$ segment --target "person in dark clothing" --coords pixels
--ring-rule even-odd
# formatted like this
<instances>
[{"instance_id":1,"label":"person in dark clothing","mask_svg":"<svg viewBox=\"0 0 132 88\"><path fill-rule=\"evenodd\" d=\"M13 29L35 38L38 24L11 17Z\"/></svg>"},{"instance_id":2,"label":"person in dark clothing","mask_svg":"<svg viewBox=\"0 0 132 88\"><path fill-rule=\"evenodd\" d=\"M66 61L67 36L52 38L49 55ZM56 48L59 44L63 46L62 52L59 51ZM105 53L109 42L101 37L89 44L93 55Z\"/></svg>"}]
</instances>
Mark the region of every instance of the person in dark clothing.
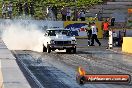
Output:
<instances>
[{"instance_id":1,"label":"person in dark clothing","mask_svg":"<svg viewBox=\"0 0 132 88\"><path fill-rule=\"evenodd\" d=\"M100 10L97 14L98 21L102 21L102 14Z\"/></svg>"},{"instance_id":2,"label":"person in dark clothing","mask_svg":"<svg viewBox=\"0 0 132 88\"><path fill-rule=\"evenodd\" d=\"M52 9L51 9L54 15L56 20L57 20L57 7L55 6L53 6Z\"/></svg>"},{"instance_id":3,"label":"person in dark clothing","mask_svg":"<svg viewBox=\"0 0 132 88\"><path fill-rule=\"evenodd\" d=\"M66 21L66 17L67 11L66 7L63 7L61 11L62 17L62 21Z\"/></svg>"},{"instance_id":4,"label":"person in dark clothing","mask_svg":"<svg viewBox=\"0 0 132 88\"><path fill-rule=\"evenodd\" d=\"M74 16L72 20L73 21L78 21L78 12L75 8L73 14Z\"/></svg>"},{"instance_id":5,"label":"person in dark clothing","mask_svg":"<svg viewBox=\"0 0 132 88\"><path fill-rule=\"evenodd\" d=\"M20 15L24 14L23 13L23 7L21 2L20 2L17 4L19 16Z\"/></svg>"},{"instance_id":6,"label":"person in dark clothing","mask_svg":"<svg viewBox=\"0 0 132 88\"><path fill-rule=\"evenodd\" d=\"M29 9L27 1L26 3L25 1L24 8L25 15L29 15Z\"/></svg>"},{"instance_id":7,"label":"person in dark clothing","mask_svg":"<svg viewBox=\"0 0 132 88\"><path fill-rule=\"evenodd\" d=\"M33 2L32 4L31 2L29 7L31 16L33 17L35 10L34 12L34 7Z\"/></svg>"},{"instance_id":8,"label":"person in dark clothing","mask_svg":"<svg viewBox=\"0 0 132 88\"><path fill-rule=\"evenodd\" d=\"M67 13L66 18L67 16L67 21L70 21L71 17L71 10L69 6L67 9Z\"/></svg>"},{"instance_id":9,"label":"person in dark clothing","mask_svg":"<svg viewBox=\"0 0 132 88\"><path fill-rule=\"evenodd\" d=\"M11 20L12 16L12 2L9 2L7 9L8 13L8 16Z\"/></svg>"},{"instance_id":10,"label":"person in dark clothing","mask_svg":"<svg viewBox=\"0 0 132 88\"><path fill-rule=\"evenodd\" d=\"M5 3L3 3L2 8L2 18L6 18L6 15L7 7Z\"/></svg>"},{"instance_id":11,"label":"person in dark clothing","mask_svg":"<svg viewBox=\"0 0 132 88\"><path fill-rule=\"evenodd\" d=\"M87 32L88 44L88 46L90 46L90 42L92 33L91 27L91 23L89 23L88 26L85 31Z\"/></svg>"},{"instance_id":12,"label":"person in dark clothing","mask_svg":"<svg viewBox=\"0 0 132 88\"><path fill-rule=\"evenodd\" d=\"M114 26L115 24L115 18L113 16L111 19L111 26Z\"/></svg>"},{"instance_id":13,"label":"person in dark clothing","mask_svg":"<svg viewBox=\"0 0 132 88\"><path fill-rule=\"evenodd\" d=\"M97 31L98 31L96 26L94 22L93 22L91 27L92 33L91 45L89 46L94 46L94 39L99 45L100 47L101 45L101 44L98 39L97 36Z\"/></svg>"}]
</instances>

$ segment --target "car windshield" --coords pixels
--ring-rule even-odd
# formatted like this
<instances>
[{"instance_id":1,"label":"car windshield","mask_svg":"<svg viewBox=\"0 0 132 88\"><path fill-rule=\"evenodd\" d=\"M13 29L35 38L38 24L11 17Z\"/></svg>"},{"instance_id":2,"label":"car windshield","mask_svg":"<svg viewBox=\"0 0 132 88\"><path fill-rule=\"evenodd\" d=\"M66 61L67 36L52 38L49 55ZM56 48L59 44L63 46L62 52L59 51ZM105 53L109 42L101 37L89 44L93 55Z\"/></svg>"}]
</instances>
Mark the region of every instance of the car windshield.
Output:
<instances>
[{"instance_id":1,"label":"car windshield","mask_svg":"<svg viewBox=\"0 0 132 88\"><path fill-rule=\"evenodd\" d=\"M50 36L56 36L56 34L62 34L67 36L71 36L71 31L69 30L48 30L47 32L49 37Z\"/></svg>"}]
</instances>

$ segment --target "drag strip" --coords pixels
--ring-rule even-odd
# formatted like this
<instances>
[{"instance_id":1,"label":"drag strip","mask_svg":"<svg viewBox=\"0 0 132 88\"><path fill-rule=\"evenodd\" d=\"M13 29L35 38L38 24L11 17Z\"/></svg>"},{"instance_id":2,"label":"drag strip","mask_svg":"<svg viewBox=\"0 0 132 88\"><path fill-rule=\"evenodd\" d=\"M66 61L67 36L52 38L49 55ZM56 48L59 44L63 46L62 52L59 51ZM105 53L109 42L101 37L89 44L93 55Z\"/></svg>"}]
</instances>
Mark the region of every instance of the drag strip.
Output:
<instances>
[{"instance_id":1,"label":"drag strip","mask_svg":"<svg viewBox=\"0 0 132 88\"><path fill-rule=\"evenodd\" d=\"M82 86L76 83L76 75L77 67L80 66L84 67L88 73L89 74L110 74L114 73L117 74L121 74L126 73L132 75L132 72L130 68L130 67L132 66L128 66L129 68L126 68L127 65L126 65L120 61L117 60L116 63L120 62L119 65L115 65L114 60L115 59L108 60L105 58L98 57L98 58L92 54L88 52L82 52L78 51L77 54L69 54L57 52L53 52L49 54L47 53L42 53L31 51L15 51L15 55L17 56L17 59L20 59L36 78L40 83L43 87L48 88L131 88L132 85L131 84L127 85L123 84L87 84ZM111 52L107 54L112 54ZM40 87L35 87L38 88ZM120 67L121 66L123 67ZM31 84L32 86L32 83Z\"/></svg>"},{"instance_id":2,"label":"drag strip","mask_svg":"<svg viewBox=\"0 0 132 88\"><path fill-rule=\"evenodd\" d=\"M68 75L66 74L60 70L53 66L52 65L52 64L44 62L42 63L41 59L40 57L36 58L38 57L35 58L31 56L31 55L27 53L28 54L22 53L24 54L20 53L22 54L18 53L20 54L16 54L17 58L16 56L17 59L21 59L21 60L32 73L39 81L43 87L48 88L73 88L75 86L77 88L79 88L79 84L78 86L76 82L73 83L73 81L72 83L70 77L66 76ZM38 88L42 88L40 87L35 87ZM34 82L30 83L33 84L33 83Z\"/></svg>"}]
</instances>

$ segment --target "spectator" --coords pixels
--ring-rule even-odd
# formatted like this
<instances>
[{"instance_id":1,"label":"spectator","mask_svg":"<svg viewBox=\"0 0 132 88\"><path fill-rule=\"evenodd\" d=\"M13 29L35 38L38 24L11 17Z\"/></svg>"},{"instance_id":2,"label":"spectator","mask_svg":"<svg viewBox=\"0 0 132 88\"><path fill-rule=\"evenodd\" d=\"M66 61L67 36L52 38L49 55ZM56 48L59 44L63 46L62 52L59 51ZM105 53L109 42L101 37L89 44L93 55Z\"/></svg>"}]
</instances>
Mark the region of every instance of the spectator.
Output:
<instances>
[{"instance_id":1,"label":"spectator","mask_svg":"<svg viewBox=\"0 0 132 88\"><path fill-rule=\"evenodd\" d=\"M97 13L97 15L98 21L102 21L102 15L100 11Z\"/></svg>"},{"instance_id":2,"label":"spectator","mask_svg":"<svg viewBox=\"0 0 132 88\"><path fill-rule=\"evenodd\" d=\"M77 9L74 8L74 14L73 12L74 16L72 20L73 21L77 21L79 16L79 14L77 10Z\"/></svg>"},{"instance_id":3,"label":"spectator","mask_svg":"<svg viewBox=\"0 0 132 88\"><path fill-rule=\"evenodd\" d=\"M103 24L103 29L104 33L103 34L103 38L109 37L108 36L108 32L109 22L106 20Z\"/></svg>"},{"instance_id":4,"label":"spectator","mask_svg":"<svg viewBox=\"0 0 132 88\"><path fill-rule=\"evenodd\" d=\"M97 36L98 29L97 28L94 22L93 22L91 27L92 33L91 45L89 46L94 46L94 38L95 40L99 45L100 47L101 45L101 44L98 39Z\"/></svg>"},{"instance_id":5,"label":"spectator","mask_svg":"<svg viewBox=\"0 0 132 88\"><path fill-rule=\"evenodd\" d=\"M57 20L57 7L55 6L53 6L52 9L51 9L55 17L55 20Z\"/></svg>"},{"instance_id":6,"label":"spectator","mask_svg":"<svg viewBox=\"0 0 132 88\"><path fill-rule=\"evenodd\" d=\"M70 21L71 16L71 12L70 8L67 8L67 20Z\"/></svg>"},{"instance_id":7,"label":"spectator","mask_svg":"<svg viewBox=\"0 0 132 88\"><path fill-rule=\"evenodd\" d=\"M113 16L111 19L111 26L114 26L115 24L115 18Z\"/></svg>"},{"instance_id":8,"label":"spectator","mask_svg":"<svg viewBox=\"0 0 132 88\"><path fill-rule=\"evenodd\" d=\"M97 19L97 14L95 14L94 21L97 21L98 17Z\"/></svg>"},{"instance_id":9,"label":"spectator","mask_svg":"<svg viewBox=\"0 0 132 88\"><path fill-rule=\"evenodd\" d=\"M11 20L12 16L12 3L11 1L8 5L7 9L8 11L8 16Z\"/></svg>"},{"instance_id":10,"label":"spectator","mask_svg":"<svg viewBox=\"0 0 132 88\"><path fill-rule=\"evenodd\" d=\"M81 21L85 21L85 11L83 9L80 13L80 17Z\"/></svg>"},{"instance_id":11,"label":"spectator","mask_svg":"<svg viewBox=\"0 0 132 88\"><path fill-rule=\"evenodd\" d=\"M52 10L52 7L49 6L47 9L47 13L49 21L50 20L54 20L55 17Z\"/></svg>"},{"instance_id":12,"label":"spectator","mask_svg":"<svg viewBox=\"0 0 132 88\"><path fill-rule=\"evenodd\" d=\"M66 7L63 7L61 10L62 17L62 21L66 21L66 13L67 15Z\"/></svg>"},{"instance_id":13,"label":"spectator","mask_svg":"<svg viewBox=\"0 0 132 88\"><path fill-rule=\"evenodd\" d=\"M29 15L29 9L27 1L26 3L25 1L24 8L25 15Z\"/></svg>"},{"instance_id":14,"label":"spectator","mask_svg":"<svg viewBox=\"0 0 132 88\"><path fill-rule=\"evenodd\" d=\"M19 2L17 6L19 10L19 15L22 15L23 13L23 7L21 2Z\"/></svg>"},{"instance_id":15,"label":"spectator","mask_svg":"<svg viewBox=\"0 0 132 88\"><path fill-rule=\"evenodd\" d=\"M29 7L31 16L32 18L34 15L35 10L34 12L34 6L32 2L31 2Z\"/></svg>"},{"instance_id":16,"label":"spectator","mask_svg":"<svg viewBox=\"0 0 132 88\"><path fill-rule=\"evenodd\" d=\"M3 3L2 8L2 18L6 18L6 12L7 8L5 3Z\"/></svg>"}]
</instances>

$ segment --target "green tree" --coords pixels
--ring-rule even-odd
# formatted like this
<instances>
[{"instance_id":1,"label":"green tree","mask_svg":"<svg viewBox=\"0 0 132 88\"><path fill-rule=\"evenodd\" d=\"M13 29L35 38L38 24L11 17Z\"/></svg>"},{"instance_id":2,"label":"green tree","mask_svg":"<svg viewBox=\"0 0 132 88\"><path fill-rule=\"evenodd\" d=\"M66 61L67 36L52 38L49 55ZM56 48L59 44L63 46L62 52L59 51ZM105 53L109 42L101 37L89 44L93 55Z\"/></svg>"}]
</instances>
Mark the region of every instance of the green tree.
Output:
<instances>
[{"instance_id":1,"label":"green tree","mask_svg":"<svg viewBox=\"0 0 132 88\"><path fill-rule=\"evenodd\" d=\"M28 2L33 2L34 3L35 11L35 17L39 18L43 18L44 14L43 10L44 11L47 11L44 9L48 6L52 6L55 5L59 8L61 8L63 6L68 6L73 7L77 6L77 8L82 8L82 7L86 9L87 9L91 6L96 4L101 3L104 1L102 0L4 0L0 1L0 11L1 13L2 2L10 3L8 2L12 1L13 3L13 15L16 16L18 12L17 13L16 3L20 1L23 3L27 1Z\"/></svg>"}]
</instances>

